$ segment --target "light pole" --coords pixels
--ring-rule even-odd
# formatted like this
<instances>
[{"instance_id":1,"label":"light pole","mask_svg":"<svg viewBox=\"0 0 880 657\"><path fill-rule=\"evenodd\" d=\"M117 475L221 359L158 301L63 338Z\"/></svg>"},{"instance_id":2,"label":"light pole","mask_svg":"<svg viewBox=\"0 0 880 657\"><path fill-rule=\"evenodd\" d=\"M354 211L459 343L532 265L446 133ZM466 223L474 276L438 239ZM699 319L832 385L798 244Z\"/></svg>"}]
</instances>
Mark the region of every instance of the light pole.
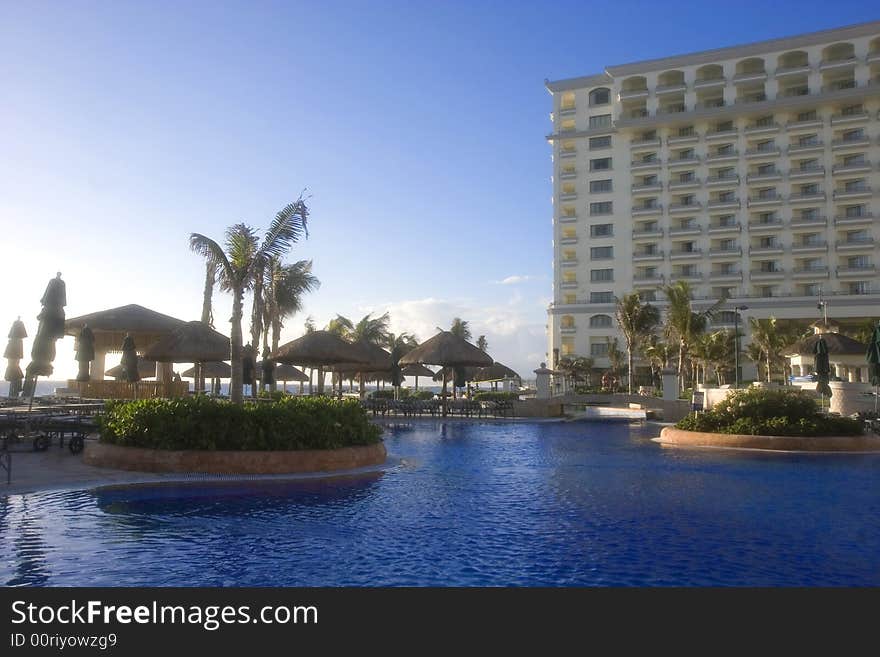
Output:
<instances>
[{"instance_id":1,"label":"light pole","mask_svg":"<svg viewBox=\"0 0 880 657\"><path fill-rule=\"evenodd\" d=\"M748 310L748 306L744 305L734 307L734 329L735 351L735 388L738 390L740 381L739 362L739 342L738 325L739 313L742 311Z\"/></svg>"}]
</instances>

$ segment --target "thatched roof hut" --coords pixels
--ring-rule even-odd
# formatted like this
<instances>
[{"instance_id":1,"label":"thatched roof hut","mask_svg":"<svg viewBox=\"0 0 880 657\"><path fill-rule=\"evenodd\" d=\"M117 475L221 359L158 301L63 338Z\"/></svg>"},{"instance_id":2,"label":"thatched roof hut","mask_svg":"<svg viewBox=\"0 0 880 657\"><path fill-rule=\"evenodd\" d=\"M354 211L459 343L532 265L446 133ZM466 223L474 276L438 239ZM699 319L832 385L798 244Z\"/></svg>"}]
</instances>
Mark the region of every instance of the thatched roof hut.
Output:
<instances>
[{"instance_id":1,"label":"thatched roof hut","mask_svg":"<svg viewBox=\"0 0 880 657\"><path fill-rule=\"evenodd\" d=\"M391 373L392 367L391 354L387 351L376 345L360 342L353 345L362 352L365 362L355 363L340 363L330 368L332 371L346 373L359 373L370 374Z\"/></svg>"},{"instance_id":2,"label":"thatched roof hut","mask_svg":"<svg viewBox=\"0 0 880 657\"><path fill-rule=\"evenodd\" d=\"M121 351L124 338L129 333L139 347L147 347L173 331L185 325L184 321L171 317L136 304L131 304L65 320L65 335L78 336L83 326L87 323L95 337L95 350L102 352Z\"/></svg>"},{"instance_id":3,"label":"thatched roof hut","mask_svg":"<svg viewBox=\"0 0 880 657\"><path fill-rule=\"evenodd\" d=\"M228 363L221 361L207 361L201 363L202 371L202 375L207 378L227 379L231 377L231 367ZM194 378L196 374L196 368L192 367L184 371L181 375L184 378Z\"/></svg>"},{"instance_id":4,"label":"thatched roof hut","mask_svg":"<svg viewBox=\"0 0 880 657\"><path fill-rule=\"evenodd\" d=\"M197 362L220 361L230 356L230 340L201 321L191 321L175 329L149 347L144 354L145 358L161 362Z\"/></svg>"},{"instance_id":5,"label":"thatched roof hut","mask_svg":"<svg viewBox=\"0 0 880 657\"><path fill-rule=\"evenodd\" d=\"M470 366L483 367L493 364L492 358L475 346L447 331L442 331L409 352L400 359L400 366L412 364L428 364L453 367L460 366Z\"/></svg>"},{"instance_id":6,"label":"thatched roof hut","mask_svg":"<svg viewBox=\"0 0 880 657\"><path fill-rule=\"evenodd\" d=\"M423 365L415 363L406 366L400 371L404 376L421 377L434 377L434 372Z\"/></svg>"},{"instance_id":7,"label":"thatched roof hut","mask_svg":"<svg viewBox=\"0 0 880 657\"><path fill-rule=\"evenodd\" d=\"M287 363L310 367L321 367L340 364L361 364L368 363L369 359L359 348L336 335L327 331L313 331L283 345L270 355L270 359L280 363Z\"/></svg>"},{"instance_id":8,"label":"thatched roof hut","mask_svg":"<svg viewBox=\"0 0 880 657\"><path fill-rule=\"evenodd\" d=\"M825 341L828 349L828 353L832 355L858 355L863 356L867 351L868 345L860 342L845 335L839 333L829 332L825 332L815 334L798 342L791 347L789 351L790 355L813 355L815 344L822 337Z\"/></svg>"},{"instance_id":9,"label":"thatched roof hut","mask_svg":"<svg viewBox=\"0 0 880 657\"><path fill-rule=\"evenodd\" d=\"M156 378L156 373L157 365L156 361L148 360L139 357L137 365L139 375L141 379ZM120 379L124 378L123 366L120 364L105 371L105 375L115 379Z\"/></svg>"},{"instance_id":10,"label":"thatched roof hut","mask_svg":"<svg viewBox=\"0 0 880 657\"><path fill-rule=\"evenodd\" d=\"M478 369L474 374L470 380L477 382L482 382L497 381L505 379L514 379L521 380L520 376L510 368L496 361L493 365Z\"/></svg>"}]
</instances>

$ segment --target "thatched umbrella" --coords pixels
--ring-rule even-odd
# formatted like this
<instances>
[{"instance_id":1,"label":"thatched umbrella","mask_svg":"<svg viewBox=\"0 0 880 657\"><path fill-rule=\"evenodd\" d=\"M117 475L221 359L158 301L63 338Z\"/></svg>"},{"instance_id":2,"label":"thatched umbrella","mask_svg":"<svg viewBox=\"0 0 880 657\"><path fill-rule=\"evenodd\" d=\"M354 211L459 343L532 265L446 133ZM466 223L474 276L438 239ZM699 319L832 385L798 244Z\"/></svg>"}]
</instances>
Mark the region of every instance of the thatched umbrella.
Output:
<instances>
[{"instance_id":1,"label":"thatched umbrella","mask_svg":"<svg viewBox=\"0 0 880 657\"><path fill-rule=\"evenodd\" d=\"M193 363L198 367L200 363L212 361L221 361L229 355L230 348L229 339L206 324L200 321L190 321L173 330L149 347L144 354L145 358L159 362L172 363L178 362Z\"/></svg>"},{"instance_id":2,"label":"thatched umbrella","mask_svg":"<svg viewBox=\"0 0 880 657\"><path fill-rule=\"evenodd\" d=\"M211 378L227 379L231 377L231 367L228 363L221 361L207 361L200 363L201 374L206 377ZM182 378L194 378L198 375L197 368L194 366L181 373Z\"/></svg>"},{"instance_id":3,"label":"thatched umbrella","mask_svg":"<svg viewBox=\"0 0 880 657\"><path fill-rule=\"evenodd\" d=\"M490 365L494 362L487 354L475 346L447 331L442 331L406 354L400 360L400 365L421 364L431 364L446 367L481 367ZM443 417L447 415L446 396L448 375L443 371Z\"/></svg>"},{"instance_id":4,"label":"thatched umbrella","mask_svg":"<svg viewBox=\"0 0 880 657\"><path fill-rule=\"evenodd\" d=\"M342 375L346 373L358 375L359 380L359 391L362 398L365 393L365 375L377 375L377 383L379 374L391 374L393 366L391 354L377 345L365 342L356 342L352 345L361 352L362 358L360 362L348 362L334 365L330 368L340 376L340 392L341 394Z\"/></svg>"},{"instance_id":5,"label":"thatched umbrella","mask_svg":"<svg viewBox=\"0 0 880 657\"><path fill-rule=\"evenodd\" d=\"M287 393L287 382L300 382L300 394L302 394L303 383L309 380L309 377L299 369L289 364L278 364L273 362L274 366L273 375L276 382L280 380L283 384L283 391ZM263 361L257 361L257 371L263 371Z\"/></svg>"},{"instance_id":6,"label":"thatched umbrella","mask_svg":"<svg viewBox=\"0 0 880 657\"><path fill-rule=\"evenodd\" d=\"M435 372L420 364L410 364L402 369L401 372L404 376L411 376L415 377L415 390L418 391L418 380L419 376L433 377Z\"/></svg>"},{"instance_id":7,"label":"thatched umbrella","mask_svg":"<svg viewBox=\"0 0 880 657\"><path fill-rule=\"evenodd\" d=\"M146 360L138 356L137 366L139 375L141 379L154 378L156 375L156 369L157 363L154 361ZM123 366L119 364L107 370L104 375L116 379L124 379L125 374Z\"/></svg>"},{"instance_id":8,"label":"thatched umbrella","mask_svg":"<svg viewBox=\"0 0 880 657\"><path fill-rule=\"evenodd\" d=\"M24 325L19 316L13 323L8 335L9 340L4 352L4 357L8 362L5 372L4 379L10 383L8 393L8 397L17 397L21 389L21 383L24 376L20 367L20 361L23 357L23 339L27 337L27 333Z\"/></svg>"},{"instance_id":9,"label":"thatched umbrella","mask_svg":"<svg viewBox=\"0 0 880 657\"><path fill-rule=\"evenodd\" d=\"M50 376L53 372L53 362L56 354L55 341L64 336L64 329L66 298L66 286L59 271L55 278L50 280L41 299L42 310L37 317L39 322L36 336L32 345L31 360L26 369L26 381L24 387L25 394L33 399L38 376Z\"/></svg>"},{"instance_id":10,"label":"thatched umbrella","mask_svg":"<svg viewBox=\"0 0 880 657\"><path fill-rule=\"evenodd\" d=\"M497 388L497 384L498 380L513 379L521 381L521 377L512 369L496 361L493 365L487 367L481 368L475 372L471 380L478 382L492 382L493 386Z\"/></svg>"},{"instance_id":11,"label":"thatched umbrella","mask_svg":"<svg viewBox=\"0 0 880 657\"><path fill-rule=\"evenodd\" d=\"M285 343L269 356L276 362L294 364L318 369L318 380L319 394L323 393L323 367L346 363L351 364L364 364L369 360L359 348L328 331L312 331L293 341ZM310 379L310 394L311 392L311 377Z\"/></svg>"},{"instance_id":12,"label":"thatched umbrella","mask_svg":"<svg viewBox=\"0 0 880 657\"><path fill-rule=\"evenodd\" d=\"M80 382L86 382L90 381L90 364L95 358L95 337L88 324L84 324L76 341L75 354L75 360L79 363L78 374L76 380Z\"/></svg>"}]
</instances>

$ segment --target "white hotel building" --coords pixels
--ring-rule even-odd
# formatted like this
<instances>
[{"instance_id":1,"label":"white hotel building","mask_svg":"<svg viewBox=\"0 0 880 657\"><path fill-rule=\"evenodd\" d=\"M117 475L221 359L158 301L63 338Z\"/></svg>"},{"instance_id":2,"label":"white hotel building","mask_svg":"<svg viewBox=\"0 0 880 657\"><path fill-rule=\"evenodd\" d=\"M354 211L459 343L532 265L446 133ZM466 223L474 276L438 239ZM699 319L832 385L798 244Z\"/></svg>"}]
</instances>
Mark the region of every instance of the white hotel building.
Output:
<instances>
[{"instance_id":1,"label":"white hotel building","mask_svg":"<svg viewBox=\"0 0 880 657\"><path fill-rule=\"evenodd\" d=\"M742 316L816 320L819 294L827 303L828 316L844 324L880 313L880 21L763 42L609 67L603 73L545 83L553 98L553 132L548 137L553 149L553 299L548 322L549 360L571 354L594 356L597 368L607 366L607 338L619 336L613 317L615 297L637 289L664 306L659 286L682 279L692 284L698 306L727 295L728 309L715 318L714 327L732 327L735 306L749 306Z\"/></svg>"}]
</instances>

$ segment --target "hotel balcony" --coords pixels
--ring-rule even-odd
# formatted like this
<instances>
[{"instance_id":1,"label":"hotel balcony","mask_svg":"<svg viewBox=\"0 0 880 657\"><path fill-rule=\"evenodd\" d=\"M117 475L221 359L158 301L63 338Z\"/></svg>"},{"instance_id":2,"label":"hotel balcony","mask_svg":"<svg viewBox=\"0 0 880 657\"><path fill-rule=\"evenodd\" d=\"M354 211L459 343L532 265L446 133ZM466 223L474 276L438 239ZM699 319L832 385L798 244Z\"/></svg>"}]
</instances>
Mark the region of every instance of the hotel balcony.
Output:
<instances>
[{"instance_id":1,"label":"hotel balcony","mask_svg":"<svg viewBox=\"0 0 880 657\"><path fill-rule=\"evenodd\" d=\"M876 271L876 265L872 264L858 267L837 267L837 274L838 278L844 278L857 277L871 275Z\"/></svg>"},{"instance_id":2,"label":"hotel balcony","mask_svg":"<svg viewBox=\"0 0 880 657\"><path fill-rule=\"evenodd\" d=\"M786 123L785 126L786 130L790 132L802 130L808 130L822 128L824 125L824 119L820 118L813 119L810 119L798 121L791 121Z\"/></svg>"},{"instance_id":3,"label":"hotel balcony","mask_svg":"<svg viewBox=\"0 0 880 657\"><path fill-rule=\"evenodd\" d=\"M827 252L828 248L827 242L823 241L818 241L814 242L801 242L792 244L791 249L792 253L808 253Z\"/></svg>"},{"instance_id":4,"label":"hotel balcony","mask_svg":"<svg viewBox=\"0 0 880 657\"><path fill-rule=\"evenodd\" d=\"M664 253L661 249L653 252L633 252L632 259L634 262L653 261L664 260Z\"/></svg>"},{"instance_id":5,"label":"hotel balcony","mask_svg":"<svg viewBox=\"0 0 880 657\"><path fill-rule=\"evenodd\" d=\"M792 273L793 278L798 279L807 279L828 278L829 274L829 270L827 266L820 266L822 267L817 267L795 268Z\"/></svg>"},{"instance_id":6,"label":"hotel balcony","mask_svg":"<svg viewBox=\"0 0 880 657\"><path fill-rule=\"evenodd\" d=\"M635 160L631 161L630 168L633 171L643 170L658 169L662 166L662 161L658 158L651 160Z\"/></svg>"},{"instance_id":7,"label":"hotel balcony","mask_svg":"<svg viewBox=\"0 0 880 657\"><path fill-rule=\"evenodd\" d=\"M715 211L725 209L738 209L741 205L739 199L734 199L730 200L710 200L707 204L707 208L712 211Z\"/></svg>"},{"instance_id":8,"label":"hotel balcony","mask_svg":"<svg viewBox=\"0 0 880 657\"><path fill-rule=\"evenodd\" d=\"M855 124L868 121L870 117L869 113L865 111L860 112L842 113L831 115L831 124L834 126L844 124Z\"/></svg>"},{"instance_id":9,"label":"hotel balcony","mask_svg":"<svg viewBox=\"0 0 880 657\"><path fill-rule=\"evenodd\" d=\"M663 95L671 93L684 93L687 88L686 84L682 82L683 83L678 83L662 85L656 86L654 90L656 96Z\"/></svg>"},{"instance_id":10,"label":"hotel balcony","mask_svg":"<svg viewBox=\"0 0 880 657\"><path fill-rule=\"evenodd\" d=\"M674 135L667 137L666 141L667 145L676 145L683 144L694 143L698 142L700 138L699 134L695 133L688 135Z\"/></svg>"},{"instance_id":11,"label":"hotel balcony","mask_svg":"<svg viewBox=\"0 0 880 657\"><path fill-rule=\"evenodd\" d=\"M838 240L836 243L836 249L839 251L855 251L872 250L876 242L873 237L869 237L861 239Z\"/></svg>"},{"instance_id":12,"label":"hotel balcony","mask_svg":"<svg viewBox=\"0 0 880 657\"><path fill-rule=\"evenodd\" d=\"M868 161L855 163L836 165L832 166L832 173L834 174L845 173L843 174L870 172L872 171L872 164Z\"/></svg>"},{"instance_id":13,"label":"hotel balcony","mask_svg":"<svg viewBox=\"0 0 880 657\"><path fill-rule=\"evenodd\" d=\"M812 68L808 65L803 65L801 66L793 66L777 68L774 73L774 77L778 78L793 75L800 75L809 74Z\"/></svg>"},{"instance_id":14,"label":"hotel balcony","mask_svg":"<svg viewBox=\"0 0 880 657\"><path fill-rule=\"evenodd\" d=\"M633 230L632 235L633 239L637 239L660 238L664 235L664 230L660 227L644 230Z\"/></svg>"},{"instance_id":15,"label":"hotel balcony","mask_svg":"<svg viewBox=\"0 0 880 657\"><path fill-rule=\"evenodd\" d=\"M742 255L742 250L739 246L735 248L729 248L725 249L723 248L709 249L709 258L723 258L738 257Z\"/></svg>"},{"instance_id":16,"label":"hotel balcony","mask_svg":"<svg viewBox=\"0 0 880 657\"><path fill-rule=\"evenodd\" d=\"M573 104L566 105L561 105L558 114L561 116L567 116L576 114L576 106Z\"/></svg>"},{"instance_id":17,"label":"hotel balcony","mask_svg":"<svg viewBox=\"0 0 880 657\"><path fill-rule=\"evenodd\" d=\"M693 202L689 203L674 203L670 204L668 210L669 214L678 214L698 212L702 210L702 204L698 202Z\"/></svg>"},{"instance_id":18,"label":"hotel balcony","mask_svg":"<svg viewBox=\"0 0 880 657\"><path fill-rule=\"evenodd\" d=\"M779 205L783 202L783 197L777 193L748 197L748 208L757 207L763 207L768 206Z\"/></svg>"},{"instance_id":19,"label":"hotel balcony","mask_svg":"<svg viewBox=\"0 0 880 657\"><path fill-rule=\"evenodd\" d=\"M779 269L770 271L764 270L750 270L750 279L753 281L776 280L785 278L785 270L781 268Z\"/></svg>"},{"instance_id":20,"label":"hotel balcony","mask_svg":"<svg viewBox=\"0 0 880 657\"><path fill-rule=\"evenodd\" d=\"M744 156L748 159L757 159L770 157L773 158L777 157L781 154L781 150L779 146L770 147L747 149Z\"/></svg>"},{"instance_id":21,"label":"hotel balcony","mask_svg":"<svg viewBox=\"0 0 880 657\"><path fill-rule=\"evenodd\" d=\"M789 198L789 203L823 202L825 201L826 197L825 192L819 192L815 193L792 193Z\"/></svg>"},{"instance_id":22,"label":"hotel balcony","mask_svg":"<svg viewBox=\"0 0 880 657\"><path fill-rule=\"evenodd\" d=\"M837 139L832 141L832 150L836 151L840 150L844 150L848 148L863 148L869 146L871 142L869 137L866 134L865 136Z\"/></svg>"},{"instance_id":23,"label":"hotel balcony","mask_svg":"<svg viewBox=\"0 0 880 657\"><path fill-rule=\"evenodd\" d=\"M726 86L727 81L725 77L721 77L703 78L694 80L693 85L695 89L699 89Z\"/></svg>"},{"instance_id":24,"label":"hotel balcony","mask_svg":"<svg viewBox=\"0 0 880 657\"><path fill-rule=\"evenodd\" d=\"M770 122L770 123L747 126L743 129L745 134L767 134L777 132L781 129L781 124L774 122Z\"/></svg>"},{"instance_id":25,"label":"hotel balcony","mask_svg":"<svg viewBox=\"0 0 880 657\"><path fill-rule=\"evenodd\" d=\"M724 130L710 131L706 133L705 137L706 141L714 140L731 139L735 139L738 135L738 130L735 128L728 130Z\"/></svg>"},{"instance_id":26,"label":"hotel balcony","mask_svg":"<svg viewBox=\"0 0 880 657\"><path fill-rule=\"evenodd\" d=\"M763 93L753 93L739 96L735 99L735 105L744 105L763 102L767 101L767 96Z\"/></svg>"},{"instance_id":27,"label":"hotel balcony","mask_svg":"<svg viewBox=\"0 0 880 657\"><path fill-rule=\"evenodd\" d=\"M874 217L873 213L866 212L858 215L842 215L834 217L834 225L864 225L873 223Z\"/></svg>"},{"instance_id":28,"label":"hotel balcony","mask_svg":"<svg viewBox=\"0 0 880 657\"><path fill-rule=\"evenodd\" d=\"M721 153L712 153L707 155L705 159L707 163L715 163L727 161L734 161L739 159L739 151L735 149L731 150L732 151Z\"/></svg>"},{"instance_id":29,"label":"hotel balcony","mask_svg":"<svg viewBox=\"0 0 880 657\"><path fill-rule=\"evenodd\" d=\"M649 95L649 89L645 86L644 88L626 89L627 90L621 89L618 94L618 99L623 100L645 98Z\"/></svg>"},{"instance_id":30,"label":"hotel balcony","mask_svg":"<svg viewBox=\"0 0 880 657\"><path fill-rule=\"evenodd\" d=\"M747 183L754 183L778 181L782 179L782 172L777 170L773 171L774 172L747 174Z\"/></svg>"},{"instance_id":31,"label":"hotel balcony","mask_svg":"<svg viewBox=\"0 0 880 657\"><path fill-rule=\"evenodd\" d=\"M559 245L576 245L578 242L578 237L563 237L559 239Z\"/></svg>"},{"instance_id":32,"label":"hotel balcony","mask_svg":"<svg viewBox=\"0 0 880 657\"><path fill-rule=\"evenodd\" d=\"M671 260L694 259L701 259L703 255L702 249L694 249L692 250L670 250L669 256Z\"/></svg>"},{"instance_id":33,"label":"hotel balcony","mask_svg":"<svg viewBox=\"0 0 880 657\"><path fill-rule=\"evenodd\" d=\"M865 185L860 187L855 187L848 189L834 190L833 195L833 200L848 200L862 198L869 198L873 194L870 186Z\"/></svg>"},{"instance_id":34,"label":"hotel balcony","mask_svg":"<svg viewBox=\"0 0 880 657\"><path fill-rule=\"evenodd\" d=\"M683 113L687 110L686 106L682 103L676 103L672 104L658 108L656 114L658 116L666 116L678 114Z\"/></svg>"},{"instance_id":35,"label":"hotel balcony","mask_svg":"<svg viewBox=\"0 0 880 657\"><path fill-rule=\"evenodd\" d=\"M793 216L790 221L790 227L794 228L815 227L827 225L827 217L823 216Z\"/></svg>"},{"instance_id":36,"label":"hotel balcony","mask_svg":"<svg viewBox=\"0 0 880 657\"><path fill-rule=\"evenodd\" d=\"M662 183L657 182L652 184L632 185L631 192L635 194L641 193L656 192L661 192L663 188Z\"/></svg>"},{"instance_id":37,"label":"hotel balcony","mask_svg":"<svg viewBox=\"0 0 880 657\"><path fill-rule=\"evenodd\" d=\"M577 179L577 171L561 171L558 177L562 180Z\"/></svg>"},{"instance_id":38,"label":"hotel balcony","mask_svg":"<svg viewBox=\"0 0 880 657\"><path fill-rule=\"evenodd\" d=\"M576 267L578 264L578 258L570 258L568 259L563 259L559 261L562 267Z\"/></svg>"},{"instance_id":39,"label":"hotel balcony","mask_svg":"<svg viewBox=\"0 0 880 657\"><path fill-rule=\"evenodd\" d=\"M642 216L659 215L663 213L663 205L658 203L650 206L634 206L631 211L631 216Z\"/></svg>"},{"instance_id":40,"label":"hotel balcony","mask_svg":"<svg viewBox=\"0 0 880 657\"><path fill-rule=\"evenodd\" d=\"M560 326L560 333L563 334L574 334L577 332L577 328L574 326Z\"/></svg>"},{"instance_id":41,"label":"hotel balcony","mask_svg":"<svg viewBox=\"0 0 880 657\"><path fill-rule=\"evenodd\" d=\"M671 157L667 162L667 167L672 168L683 166L692 166L698 164L700 161L700 157L697 155L693 155L694 156L681 157L673 159Z\"/></svg>"},{"instance_id":42,"label":"hotel balcony","mask_svg":"<svg viewBox=\"0 0 880 657\"><path fill-rule=\"evenodd\" d=\"M709 282L740 282L743 278L742 272L732 272L714 271L709 273Z\"/></svg>"},{"instance_id":43,"label":"hotel balcony","mask_svg":"<svg viewBox=\"0 0 880 657\"><path fill-rule=\"evenodd\" d=\"M696 226L682 227L675 227L669 229L669 234L671 237L676 236L674 237L693 235L700 235L702 232L702 227L697 225Z\"/></svg>"},{"instance_id":44,"label":"hotel balcony","mask_svg":"<svg viewBox=\"0 0 880 657\"><path fill-rule=\"evenodd\" d=\"M695 178L688 180L683 181L681 180L671 180L667 186L669 190L676 190L692 188L696 188L701 187L702 183L701 179L695 177Z\"/></svg>"},{"instance_id":45,"label":"hotel balcony","mask_svg":"<svg viewBox=\"0 0 880 657\"><path fill-rule=\"evenodd\" d=\"M784 253L784 246L780 245L773 246L767 246L749 247L749 255L752 256L781 255Z\"/></svg>"},{"instance_id":46,"label":"hotel balcony","mask_svg":"<svg viewBox=\"0 0 880 657\"><path fill-rule=\"evenodd\" d=\"M568 149L560 149L558 153L559 158L563 159L576 157L577 153L577 148L570 148Z\"/></svg>"},{"instance_id":47,"label":"hotel balcony","mask_svg":"<svg viewBox=\"0 0 880 657\"><path fill-rule=\"evenodd\" d=\"M826 83L821 89L822 93L831 93L856 88L858 85L855 79L848 78L846 79L837 80Z\"/></svg>"},{"instance_id":48,"label":"hotel balcony","mask_svg":"<svg viewBox=\"0 0 880 657\"><path fill-rule=\"evenodd\" d=\"M637 140L635 139L630 142L630 146L631 150L639 150L644 149L648 150L658 148L661 146L661 141L659 137L652 139L643 139Z\"/></svg>"},{"instance_id":49,"label":"hotel balcony","mask_svg":"<svg viewBox=\"0 0 880 657\"><path fill-rule=\"evenodd\" d=\"M824 143L819 139L813 141L793 144L789 145L787 152L790 154L799 154L824 150Z\"/></svg>"},{"instance_id":50,"label":"hotel balcony","mask_svg":"<svg viewBox=\"0 0 880 657\"><path fill-rule=\"evenodd\" d=\"M774 219L776 220L763 222L757 221L749 222L748 227L750 232L754 233L761 232L768 232L777 231L785 224L781 219Z\"/></svg>"},{"instance_id":51,"label":"hotel balcony","mask_svg":"<svg viewBox=\"0 0 880 657\"><path fill-rule=\"evenodd\" d=\"M875 50L868 53L865 60L867 64L868 63L880 62L880 50Z\"/></svg>"},{"instance_id":52,"label":"hotel balcony","mask_svg":"<svg viewBox=\"0 0 880 657\"><path fill-rule=\"evenodd\" d=\"M575 289L579 286L578 285L577 281L564 281L560 283L560 288L563 289Z\"/></svg>"},{"instance_id":53,"label":"hotel balcony","mask_svg":"<svg viewBox=\"0 0 880 657\"><path fill-rule=\"evenodd\" d=\"M741 84L751 82L759 82L768 80L768 75L766 71L748 71L746 72L742 72L734 76L733 79L733 84Z\"/></svg>"},{"instance_id":54,"label":"hotel balcony","mask_svg":"<svg viewBox=\"0 0 880 657\"><path fill-rule=\"evenodd\" d=\"M560 201L567 201L576 200L578 196L577 192L571 192L567 193L561 193L559 196Z\"/></svg>"},{"instance_id":55,"label":"hotel balcony","mask_svg":"<svg viewBox=\"0 0 880 657\"><path fill-rule=\"evenodd\" d=\"M633 279L633 287L651 287L661 285L665 283L665 276L661 274L656 273L654 274L634 274Z\"/></svg>"},{"instance_id":56,"label":"hotel balcony","mask_svg":"<svg viewBox=\"0 0 880 657\"><path fill-rule=\"evenodd\" d=\"M789 171L788 175L789 179L806 179L824 177L825 173L825 166L810 166L812 167L798 168L794 168Z\"/></svg>"},{"instance_id":57,"label":"hotel balcony","mask_svg":"<svg viewBox=\"0 0 880 657\"><path fill-rule=\"evenodd\" d=\"M560 223L573 223L577 221L577 215L565 215L558 217L557 222Z\"/></svg>"},{"instance_id":58,"label":"hotel balcony","mask_svg":"<svg viewBox=\"0 0 880 657\"><path fill-rule=\"evenodd\" d=\"M854 66L857 62L857 59L853 56L847 57L824 60L819 63L818 70L823 71L846 68Z\"/></svg>"},{"instance_id":59,"label":"hotel balcony","mask_svg":"<svg viewBox=\"0 0 880 657\"><path fill-rule=\"evenodd\" d=\"M739 185L740 179L739 175L733 174L735 175L715 176L711 176L706 179L706 187L726 187Z\"/></svg>"},{"instance_id":60,"label":"hotel balcony","mask_svg":"<svg viewBox=\"0 0 880 657\"><path fill-rule=\"evenodd\" d=\"M711 235L727 233L737 233L742 231L742 225L738 222L727 225L716 224L714 225L710 225L708 229L708 234Z\"/></svg>"},{"instance_id":61,"label":"hotel balcony","mask_svg":"<svg viewBox=\"0 0 880 657\"><path fill-rule=\"evenodd\" d=\"M676 280L682 280L690 282L697 282L702 281L704 275L700 272L673 272L672 278Z\"/></svg>"}]
</instances>

